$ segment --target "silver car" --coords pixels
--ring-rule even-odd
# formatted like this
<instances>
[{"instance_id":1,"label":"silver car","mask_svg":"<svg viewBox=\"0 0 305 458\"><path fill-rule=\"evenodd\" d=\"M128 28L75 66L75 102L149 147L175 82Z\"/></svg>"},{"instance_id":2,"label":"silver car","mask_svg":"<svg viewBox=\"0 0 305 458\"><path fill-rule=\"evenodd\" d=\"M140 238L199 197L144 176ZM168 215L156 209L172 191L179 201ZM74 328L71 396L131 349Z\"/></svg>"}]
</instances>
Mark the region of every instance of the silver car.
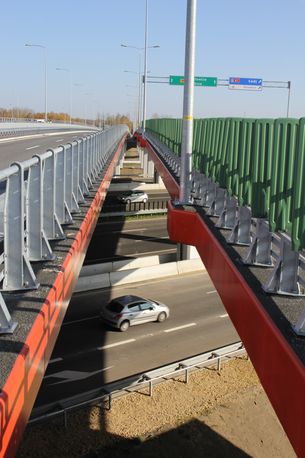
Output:
<instances>
[{"instance_id":1,"label":"silver car","mask_svg":"<svg viewBox=\"0 0 305 458\"><path fill-rule=\"evenodd\" d=\"M124 203L129 204L133 202L141 202L145 203L148 201L148 197L147 193L144 192L139 190L133 190L135 191L130 191L123 195L119 197L119 200Z\"/></svg>"},{"instance_id":2,"label":"silver car","mask_svg":"<svg viewBox=\"0 0 305 458\"><path fill-rule=\"evenodd\" d=\"M131 326L153 321L162 322L169 317L169 307L159 302L132 295L126 295L113 299L106 307L102 308L100 315L101 319L106 323L115 328L125 331Z\"/></svg>"}]
</instances>

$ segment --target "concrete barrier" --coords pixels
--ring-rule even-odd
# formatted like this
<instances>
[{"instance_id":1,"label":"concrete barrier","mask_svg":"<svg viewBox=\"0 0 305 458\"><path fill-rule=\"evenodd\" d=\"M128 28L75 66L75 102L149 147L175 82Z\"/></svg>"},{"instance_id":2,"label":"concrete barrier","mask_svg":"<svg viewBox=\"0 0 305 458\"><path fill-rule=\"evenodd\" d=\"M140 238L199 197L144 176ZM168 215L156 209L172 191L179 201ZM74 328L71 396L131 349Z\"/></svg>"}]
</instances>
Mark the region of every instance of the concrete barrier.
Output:
<instances>
[{"instance_id":1,"label":"concrete barrier","mask_svg":"<svg viewBox=\"0 0 305 458\"><path fill-rule=\"evenodd\" d=\"M178 275L177 262L173 262L171 263L163 264L155 266L145 267L138 269L132 269L123 271L115 272L110 273L110 280L111 286L114 286L148 280L152 280L158 278L163 278L169 276L173 276Z\"/></svg>"},{"instance_id":2,"label":"concrete barrier","mask_svg":"<svg viewBox=\"0 0 305 458\"><path fill-rule=\"evenodd\" d=\"M189 260L177 261L177 266L178 274L181 274L193 272L202 270L206 270L204 265L201 260L202 259L193 259Z\"/></svg>"},{"instance_id":3,"label":"concrete barrier","mask_svg":"<svg viewBox=\"0 0 305 458\"><path fill-rule=\"evenodd\" d=\"M158 183L154 184L146 183L144 181L137 184L136 182L126 183L112 183L109 188L109 191L118 191L139 190L148 191L157 190L164 190L166 189L164 184L163 183L159 184Z\"/></svg>"},{"instance_id":4,"label":"concrete barrier","mask_svg":"<svg viewBox=\"0 0 305 458\"><path fill-rule=\"evenodd\" d=\"M108 273L103 273L105 274L92 275L84 277L79 277L75 287L74 289L74 293L77 292L81 292L99 289L105 288L109 288L111 286L110 279L110 274Z\"/></svg>"},{"instance_id":5,"label":"concrete barrier","mask_svg":"<svg viewBox=\"0 0 305 458\"><path fill-rule=\"evenodd\" d=\"M158 263L159 256L151 256L146 258L140 258L130 261L117 261L113 263L106 263L108 269L111 264L113 269L106 273L104 271L105 267L102 263L99 271L99 266L85 266L78 280L74 291L79 292L86 291L139 282L172 276L182 275L187 273L205 271L205 267L200 259L196 259L174 262ZM171 255L160 255L165 257Z\"/></svg>"}]
</instances>

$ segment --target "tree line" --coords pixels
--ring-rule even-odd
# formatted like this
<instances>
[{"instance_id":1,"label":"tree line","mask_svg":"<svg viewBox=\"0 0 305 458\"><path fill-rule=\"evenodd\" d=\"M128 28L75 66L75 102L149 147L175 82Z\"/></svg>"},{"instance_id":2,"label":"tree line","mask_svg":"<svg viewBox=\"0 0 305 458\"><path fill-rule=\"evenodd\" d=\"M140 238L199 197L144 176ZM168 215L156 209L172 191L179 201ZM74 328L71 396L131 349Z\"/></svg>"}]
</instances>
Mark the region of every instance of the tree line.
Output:
<instances>
[{"instance_id":1,"label":"tree line","mask_svg":"<svg viewBox=\"0 0 305 458\"><path fill-rule=\"evenodd\" d=\"M102 127L105 125L127 124L131 130L132 128L132 122L128 115L122 114L111 115L109 114L103 115L105 114L98 113L95 119L87 119L79 117L72 117L71 120L74 123L79 123L91 125L95 125L98 127ZM26 108L13 107L8 109L0 107L0 117L7 118L37 119L45 119L45 112L35 112L34 110ZM54 121L69 122L70 118L68 113L60 112L55 112L51 111L53 112L48 112L48 121Z\"/></svg>"}]
</instances>

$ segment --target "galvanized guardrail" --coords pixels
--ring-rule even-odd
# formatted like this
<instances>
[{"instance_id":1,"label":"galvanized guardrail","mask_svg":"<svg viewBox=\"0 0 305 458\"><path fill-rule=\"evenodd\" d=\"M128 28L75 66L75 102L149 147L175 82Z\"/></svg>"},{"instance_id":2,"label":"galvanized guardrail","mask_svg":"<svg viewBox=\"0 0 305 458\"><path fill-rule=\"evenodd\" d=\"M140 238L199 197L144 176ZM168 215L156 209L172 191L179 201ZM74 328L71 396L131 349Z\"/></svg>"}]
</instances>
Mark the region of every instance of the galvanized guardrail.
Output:
<instances>
[{"instance_id":1,"label":"galvanized guardrail","mask_svg":"<svg viewBox=\"0 0 305 458\"><path fill-rule=\"evenodd\" d=\"M248 251L243 260L244 264L270 268L271 272L269 278L262 288L268 293L296 296L305 296L305 253L295 250L290 235L284 231L273 232L269 222L267 218L254 217L250 206L240 204L238 198L219 185L213 178L197 171L192 171L192 186L190 192L190 200L193 204L207 209L207 215L218 218L215 228L231 230L226 242L237 245L249 246ZM179 181L180 173L180 158L170 148L160 141L157 135L150 132L145 132L146 138L153 146L171 173ZM305 310L293 328L297 335L305 335Z\"/></svg>"},{"instance_id":2,"label":"galvanized guardrail","mask_svg":"<svg viewBox=\"0 0 305 458\"><path fill-rule=\"evenodd\" d=\"M9 137L15 135L25 135L30 133L34 133L54 131L71 130L75 129L77 130L81 129L88 130L99 130L96 126L80 125L75 125L66 123L48 122L36 122L32 121L24 122L23 120L18 122L14 121L8 122L6 121L0 122L0 137Z\"/></svg>"},{"instance_id":3,"label":"galvanized guardrail","mask_svg":"<svg viewBox=\"0 0 305 458\"><path fill-rule=\"evenodd\" d=\"M83 202L90 189L107 162L118 142L128 130L127 126L116 126L105 131L92 134L56 148L47 150L44 154L34 155L32 159L22 162L15 162L7 169L0 171L0 188L2 192L2 211L0 210L0 225L3 229L3 241L1 245L0 260L0 282L1 290L7 292L37 289L39 285L32 267L31 263L38 261L47 261L55 259L49 241L64 239L65 235L62 226L73 223L72 215L80 211L79 204ZM13 322L1 294L0 295L0 333L12 333L18 324Z\"/></svg>"},{"instance_id":4,"label":"galvanized guardrail","mask_svg":"<svg viewBox=\"0 0 305 458\"><path fill-rule=\"evenodd\" d=\"M159 210L166 212L167 208L168 199L162 199L158 200L143 202L118 203L111 203L107 204L107 201L103 207L102 213L107 213L111 212L111 213L115 214L119 212L125 214L135 213L142 212L156 212Z\"/></svg>"},{"instance_id":5,"label":"galvanized guardrail","mask_svg":"<svg viewBox=\"0 0 305 458\"><path fill-rule=\"evenodd\" d=\"M58 409L56 410L33 418L27 423L30 425L49 420L59 416L63 416L65 425L67 428L67 413L83 408L94 405L107 403L109 411L111 408L113 400L144 388L148 388L149 392L149 396L153 396L153 387L163 382L180 377L184 377L184 383L189 383L189 373L208 367L216 366L216 370L220 372L222 363L241 356L246 355L246 351L241 341L227 346L215 349L193 357L186 359L131 377L103 386L98 390L102 393L97 396L97 390L83 394L88 398L84 401L80 402L77 396L72 398L63 400L52 405L52 409Z\"/></svg>"}]
</instances>

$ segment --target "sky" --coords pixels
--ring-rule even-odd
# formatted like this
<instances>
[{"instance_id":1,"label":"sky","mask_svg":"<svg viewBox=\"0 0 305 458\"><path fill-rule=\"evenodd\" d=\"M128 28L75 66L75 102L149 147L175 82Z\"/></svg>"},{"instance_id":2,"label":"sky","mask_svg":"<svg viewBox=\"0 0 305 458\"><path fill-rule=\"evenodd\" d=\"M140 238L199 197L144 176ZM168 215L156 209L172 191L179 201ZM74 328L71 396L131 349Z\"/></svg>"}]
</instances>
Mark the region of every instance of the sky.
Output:
<instances>
[{"instance_id":1,"label":"sky","mask_svg":"<svg viewBox=\"0 0 305 458\"><path fill-rule=\"evenodd\" d=\"M31 108L36 111L44 111L44 49L36 47L25 47L25 43L40 44L46 47L48 83L48 111L69 111L70 86L72 97L72 116L93 117L98 112L106 114L127 114L133 118L136 112L138 88L139 55L143 58L143 52L133 48L122 48L121 43L139 48L144 48L144 30L145 0L53 0L48 2L33 0L12 0L1 3L0 51L1 55L0 88L0 107L10 108L17 106ZM305 25L305 0L256 0L252 2L243 0L197 0L196 41L196 75L223 78L235 77L256 78L275 81L291 81L290 117L301 117L305 115ZM160 47L148 50L148 68L151 76L184 75L186 12L187 0L148 0L148 44ZM260 117L286 117L288 96L287 89L264 89L260 92L230 90L226 87L195 87L194 117L221 117L225 116ZM183 106L183 87L166 84L147 84L147 117L181 117ZM57 71L58 66L70 71Z\"/></svg>"}]
</instances>

